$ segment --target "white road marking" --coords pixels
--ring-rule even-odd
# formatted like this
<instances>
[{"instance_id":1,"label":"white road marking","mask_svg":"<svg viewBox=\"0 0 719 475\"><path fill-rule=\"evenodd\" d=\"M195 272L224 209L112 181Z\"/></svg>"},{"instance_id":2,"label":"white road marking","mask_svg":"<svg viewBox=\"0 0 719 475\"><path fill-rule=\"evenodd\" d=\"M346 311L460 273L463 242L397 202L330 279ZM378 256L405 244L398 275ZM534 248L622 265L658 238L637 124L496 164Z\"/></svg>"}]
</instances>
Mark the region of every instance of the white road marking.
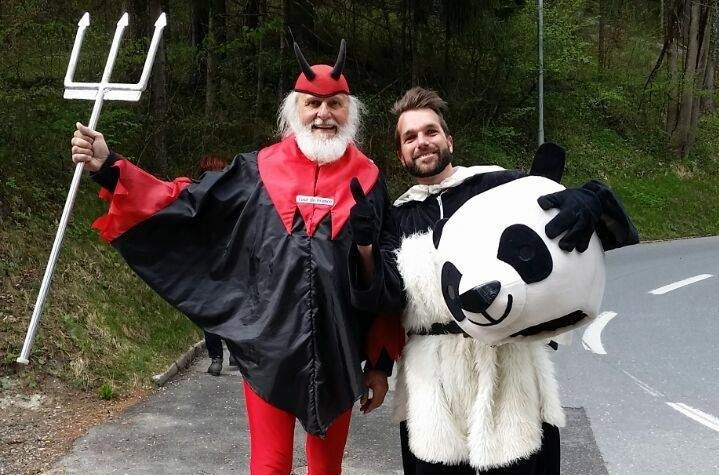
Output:
<instances>
[{"instance_id":1,"label":"white road marking","mask_svg":"<svg viewBox=\"0 0 719 475\"><path fill-rule=\"evenodd\" d=\"M617 312L606 311L608 312L602 312L585 330L582 337L582 344L585 349L593 353L598 354L605 355L606 353L601 340L601 334L604 328L610 320L617 316Z\"/></svg>"},{"instance_id":2,"label":"white road marking","mask_svg":"<svg viewBox=\"0 0 719 475\"><path fill-rule=\"evenodd\" d=\"M649 292L650 294L659 295L665 294L669 292L688 285L704 280L714 276L710 274L703 274L692 277L679 281L673 283L653 290Z\"/></svg>"},{"instance_id":3,"label":"white road marking","mask_svg":"<svg viewBox=\"0 0 719 475\"><path fill-rule=\"evenodd\" d=\"M667 402L666 404L672 408L701 424L715 431L719 432L719 419L709 414L681 403L675 403Z\"/></svg>"},{"instance_id":4,"label":"white road marking","mask_svg":"<svg viewBox=\"0 0 719 475\"><path fill-rule=\"evenodd\" d=\"M632 379L640 388L652 396L656 398L663 398L664 396L663 394L624 370L621 371Z\"/></svg>"}]
</instances>

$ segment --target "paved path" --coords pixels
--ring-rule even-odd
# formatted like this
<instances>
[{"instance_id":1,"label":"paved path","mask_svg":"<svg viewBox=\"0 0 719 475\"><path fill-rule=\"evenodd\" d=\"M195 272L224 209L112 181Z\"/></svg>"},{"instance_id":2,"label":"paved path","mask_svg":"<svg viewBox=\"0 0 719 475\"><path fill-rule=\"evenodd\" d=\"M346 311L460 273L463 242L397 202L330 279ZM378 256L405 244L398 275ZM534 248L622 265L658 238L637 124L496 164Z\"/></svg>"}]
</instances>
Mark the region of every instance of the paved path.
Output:
<instances>
[{"instance_id":1,"label":"paved path","mask_svg":"<svg viewBox=\"0 0 719 475\"><path fill-rule=\"evenodd\" d=\"M178 378L112 421L94 427L74 444L72 451L44 475L104 475L109 474L136 475L248 475L248 440L240 373L225 366L219 378L204 373L210 361L204 357ZM390 403L386 402L381 408L366 416L355 410L350 436L344 461L344 473L348 475L384 475L401 473L398 427L390 422ZM568 429L563 432L564 472L587 475L606 475L583 409L570 409ZM305 475L305 459L302 446L303 433L298 423L294 459L295 475Z\"/></svg>"},{"instance_id":2,"label":"paved path","mask_svg":"<svg viewBox=\"0 0 719 475\"><path fill-rule=\"evenodd\" d=\"M248 451L249 445L240 372L224 365L221 376L215 377L205 373L210 359L204 358L199 360L185 373L115 419L91 429L86 435L76 441L71 453L55 465L46 475L73 474L84 475L125 474L129 475L200 474L205 475L248 474ZM389 404L366 416L356 409L344 464L346 473L373 475L399 473L400 463L398 429L389 422ZM295 474L302 475L306 464L303 449L304 432L297 423L294 462Z\"/></svg>"},{"instance_id":3,"label":"paved path","mask_svg":"<svg viewBox=\"0 0 719 475\"><path fill-rule=\"evenodd\" d=\"M608 254L608 284L603 310L615 313L591 345L582 345L585 329L577 330L573 346L561 348L556 357L562 396L568 412L568 427L562 431L562 473L572 475L719 474L719 361L716 356L716 343L719 332L719 238L706 238L632 246ZM226 370L217 378L204 373L210 360L204 359L174 381L111 422L92 428L47 475L74 474L160 474L214 475L247 474L248 446L239 372ZM390 402L367 417L355 411L343 471L349 475L397 474L401 467L397 427L390 422ZM297 430L294 466L297 474L305 473L301 429Z\"/></svg>"}]
</instances>

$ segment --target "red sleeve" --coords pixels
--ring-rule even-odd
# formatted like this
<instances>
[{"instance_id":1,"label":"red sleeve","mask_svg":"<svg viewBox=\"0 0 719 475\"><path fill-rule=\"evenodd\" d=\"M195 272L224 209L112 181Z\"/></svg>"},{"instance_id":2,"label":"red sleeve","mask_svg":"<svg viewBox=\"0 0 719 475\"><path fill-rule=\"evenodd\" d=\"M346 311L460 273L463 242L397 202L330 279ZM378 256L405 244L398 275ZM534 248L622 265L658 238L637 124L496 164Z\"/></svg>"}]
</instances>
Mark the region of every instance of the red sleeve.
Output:
<instances>
[{"instance_id":1,"label":"red sleeve","mask_svg":"<svg viewBox=\"0 0 719 475\"><path fill-rule=\"evenodd\" d=\"M108 212L94 221L92 227L97 230L105 241L110 242L134 226L171 204L180 194L183 189L192 182L189 178L181 177L169 182L160 180L126 160L119 160L112 165L119 169L119 178L113 193L102 187L98 196L109 202Z\"/></svg>"},{"instance_id":2,"label":"red sleeve","mask_svg":"<svg viewBox=\"0 0 719 475\"><path fill-rule=\"evenodd\" d=\"M395 361L399 359L405 343L405 331L402 325L400 315L391 313L385 313L377 316L374 320L366 338L366 354L369 361L373 366L376 365L383 349L391 359Z\"/></svg>"}]
</instances>

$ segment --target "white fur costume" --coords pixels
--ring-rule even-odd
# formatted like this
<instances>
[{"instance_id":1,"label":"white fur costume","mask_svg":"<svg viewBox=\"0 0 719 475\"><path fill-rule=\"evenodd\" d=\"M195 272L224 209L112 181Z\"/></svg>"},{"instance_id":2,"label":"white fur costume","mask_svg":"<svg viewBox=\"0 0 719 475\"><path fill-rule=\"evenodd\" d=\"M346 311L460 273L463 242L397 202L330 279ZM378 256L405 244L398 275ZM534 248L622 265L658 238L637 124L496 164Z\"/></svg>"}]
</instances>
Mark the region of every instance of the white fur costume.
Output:
<instances>
[{"instance_id":1,"label":"white fur costume","mask_svg":"<svg viewBox=\"0 0 719 475\"><path fill-rule=\"evenodd\" d=\"M407 421L410 451L422 460L447 464L468 463L477 469L488 469L507 465L516 460L528 457L541 448L543 422L559 427L564 426L565 420L548 348L544 340L512 342L497 346L491 346L460 334L442 335L410 335L399 362L394 409L395 421ZM398 252L397 262L404 281L407 301L403 316L403 325L408 332L429 328L435 323L445 324L454 322L442 294L440 274L442 260L436 248L430 231L406 236ZM454 187L463 186L463 182L479 174L503 171L498 167L457 167L454 174L438 185L415 185L394 203L400 205L409 201L422 201Z\"/></svg>"},{"instance_id":2,"label":"white fur costume","mask_svg":"<svg viewBox=\"0 0 719 475\"><path fill-rule=\"evenodd\" d=\"M542 421L557 426L564 426L565 418L560 402L552 363L548 354L549 349L543 341L510 343L493 347L462 335L414 335L409 338L399 362L394 412L395 421L407 420L410 449L420 459L448 464L467 462L479 469L497 467L528 456L541 448ZM449 323L453 321L443 299L439 283L437 255L430 232L405 237L398 253L398 265L404 280L408 301L402 320L407 331L431 327L432 323Z\"/></svg>"}]
</instances>

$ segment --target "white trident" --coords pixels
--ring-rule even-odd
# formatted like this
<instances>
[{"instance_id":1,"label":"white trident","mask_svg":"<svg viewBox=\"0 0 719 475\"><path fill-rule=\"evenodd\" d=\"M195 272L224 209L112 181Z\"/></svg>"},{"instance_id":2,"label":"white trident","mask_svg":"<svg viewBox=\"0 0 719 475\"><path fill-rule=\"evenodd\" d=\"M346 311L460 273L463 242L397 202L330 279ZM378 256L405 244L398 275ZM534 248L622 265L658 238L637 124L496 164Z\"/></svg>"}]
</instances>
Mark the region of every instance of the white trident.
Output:
<instances>
[{"instance_id":1,"label":"white trident","mask_svg":"<svg viewBox=\"0 0 719 475\"><path fill-rule=\"evenodd\" d=\"M123 33L128 24L128 14L124 13L117 25L102 77L99 83L82 83L72 81L85 31L89 24L89 14L85 13L79 22L77 32L64 82L65 88L64 99L82 99L95 101L88 127L95 130L104 100L138 101L147 84L163 29L166 25L166 17L163 12L156 21L153 35L140 80L137 84L111 83L109 82ZM49 288L52 276L79 184L84 165L81 161L76 166L55 239L36 302L21 353L17 359L18 363L27 364L31 347L34 340L43 307Z\"/></svg>"}]
</instances>

